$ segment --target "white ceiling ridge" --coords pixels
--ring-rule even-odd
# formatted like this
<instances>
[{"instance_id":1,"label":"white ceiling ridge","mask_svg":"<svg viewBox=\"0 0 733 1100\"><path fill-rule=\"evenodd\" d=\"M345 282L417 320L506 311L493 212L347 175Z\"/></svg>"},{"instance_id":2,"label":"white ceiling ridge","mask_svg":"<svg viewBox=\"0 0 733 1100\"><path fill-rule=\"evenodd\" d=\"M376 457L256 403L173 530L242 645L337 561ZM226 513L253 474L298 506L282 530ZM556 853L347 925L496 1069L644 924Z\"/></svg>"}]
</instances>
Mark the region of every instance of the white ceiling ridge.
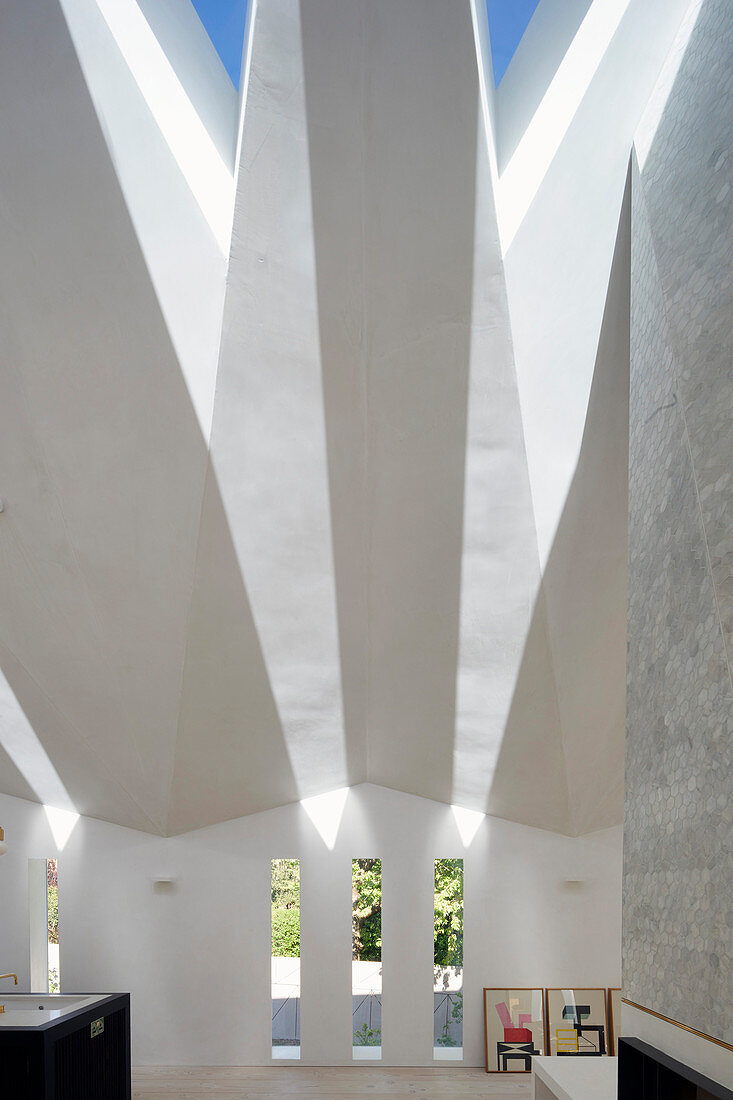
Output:
<instances>
[{"instance_id":1,"label":"white ceiling ridge","mask_svg":"<svg viewBox=\"0 0 733 1100\"><path fill-rule=\"evenodd\" d=\"M470 808L448 800L438 799L400 787L367 779L342 787L324 789L308 797L279 803L270 807L203 825L160 834L167 838L196 836L226 829L237 821L275 814L300 806L307 817L322 836L323 841L331 848L338 845L338 830L351 796L366 788L405 798L444 807L447 822L451 822L466 850L470 847L482 820L502 822L524 829L531 829L572 840L607 832L620 826L616 824L593 827L583 832L569 831L528 822L505 814ZM457 821L462 813L473 819L470 832L464 835Z\"/></svg>"},{"instance_id":2,"label":"white ceiling ridge","mask_svg":"<svg viewBox=\"0 0 733 1100\"><path fill-rule=\"evenodd\" d=\"M533 829L543 833L574 839L606 832L619 827L623 822L592 827L583 831L577 831L574 824L565 830L526 821L521 817L516 817L494 810L485 810L464 806L459 803L419 794L404 788L368 780L351 786L348 791L354 791L361 787L372 787L443 806L454 816L454 810L464 811L472 815L480 815L489 821L493 820L500 821L526 829Z\"/></svg>"}]
</instances>

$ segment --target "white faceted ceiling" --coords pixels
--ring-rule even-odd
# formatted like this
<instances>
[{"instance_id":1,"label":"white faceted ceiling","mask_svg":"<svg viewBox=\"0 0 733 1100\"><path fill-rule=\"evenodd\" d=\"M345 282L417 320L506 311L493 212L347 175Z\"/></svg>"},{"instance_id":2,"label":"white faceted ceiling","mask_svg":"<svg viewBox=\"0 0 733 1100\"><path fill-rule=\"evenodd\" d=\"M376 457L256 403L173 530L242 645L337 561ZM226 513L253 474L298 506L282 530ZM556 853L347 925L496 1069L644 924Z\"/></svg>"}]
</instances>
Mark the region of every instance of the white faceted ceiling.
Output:
<instances>
[{"instance_id":1,"label":"white faceted ceiling","mask_svg":"<svg viewBox=\"0 0 733 1100\"><path fill-rule=\"evenodd\" d=\"M463 0L261 0L252 18L241 103L188 0L8 0L0 17L0 344L3 354L0 412L0 790L152 832L175 833L366 781L563 832L583 832L621 820L624 716L628 251L625 186L632 135L686 6L681 0L596 0L552 21L557 0L542 0L497 93L490 78L486 15ZM502 199L502 175L521 146L524 210ZM551 153L533 151L533 120L547 112L548 95L557 122ZM597 30L593 71L571 68L594 11ZM558 72L576 93L559 101L552 89Z\"/></svg>"}]
</instances>

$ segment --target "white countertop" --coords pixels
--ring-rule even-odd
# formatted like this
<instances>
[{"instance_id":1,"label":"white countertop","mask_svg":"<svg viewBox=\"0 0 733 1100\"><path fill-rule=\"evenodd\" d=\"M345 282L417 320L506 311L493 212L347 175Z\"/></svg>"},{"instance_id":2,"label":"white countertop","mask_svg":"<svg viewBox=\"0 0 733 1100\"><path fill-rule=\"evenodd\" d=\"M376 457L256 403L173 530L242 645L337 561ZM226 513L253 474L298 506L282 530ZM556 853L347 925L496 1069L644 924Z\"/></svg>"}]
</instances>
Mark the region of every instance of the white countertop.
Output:
<instances>
[{"instance_id":1,"label":"white countertop","mask_svg":"<svg viewBox=\"0 0 733 1100\"><path fill-rule=\"evenodd\" d=\"M617 1092L618 1058L612 1057L555 1057L539 1056L532 1059L533 1074L547 1085L559 1100L616 1100Z\"/></svg>"},{"instance_id":2,"label":"white countertop","mask_svg":"<svg viewBox=\"0 0 733 1100\"><path fill-rule=\"evenodd\" d=\"M107 994L85 996L81 995L45 994L10 994L0 997L0 1005L4 1005L4 1011L0 1015L0 1028L15 1027L32 1028L55 1021L79 1009L90 1007L96 1003L105 999Z\"/></svg>"}]
</instances>

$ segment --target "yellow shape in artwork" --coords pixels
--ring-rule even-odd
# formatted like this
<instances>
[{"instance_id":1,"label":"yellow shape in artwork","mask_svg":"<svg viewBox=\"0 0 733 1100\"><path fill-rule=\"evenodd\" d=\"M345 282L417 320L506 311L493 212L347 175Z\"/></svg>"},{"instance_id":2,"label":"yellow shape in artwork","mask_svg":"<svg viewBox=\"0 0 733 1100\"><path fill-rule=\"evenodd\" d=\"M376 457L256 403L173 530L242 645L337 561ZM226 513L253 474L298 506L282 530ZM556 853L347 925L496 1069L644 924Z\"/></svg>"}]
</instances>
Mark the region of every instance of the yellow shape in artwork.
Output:
<instances>
[{"instance_id":1,"label":"yellow shape in artwork","mask_svg":"<svg viewBox=\"0 0 733 1100\"><path fill-rule=\"evenodd\" d=\"M578 1053L578 1036L575 1029L565 1029L557 1028L556 1033L557 1053Z\"/></svg>"}]
</instances>

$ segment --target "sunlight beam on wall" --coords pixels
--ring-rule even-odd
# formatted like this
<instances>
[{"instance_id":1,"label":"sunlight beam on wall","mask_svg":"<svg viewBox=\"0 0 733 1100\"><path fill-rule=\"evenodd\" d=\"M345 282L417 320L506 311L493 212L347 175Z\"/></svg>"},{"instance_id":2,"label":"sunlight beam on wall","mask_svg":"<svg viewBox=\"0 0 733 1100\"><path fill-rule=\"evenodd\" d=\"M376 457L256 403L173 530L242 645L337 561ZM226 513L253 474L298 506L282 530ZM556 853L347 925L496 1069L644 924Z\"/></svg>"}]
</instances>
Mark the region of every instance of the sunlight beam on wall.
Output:
<instances>
[{"instance_id":1,"label":"sunlight beam on wall","mask_svg":"<svg viewBox=\"0 0 733 1100\"><path fill-rule=\"evenodd\" d=\"M233 213L234 187L233 176L217 149L145 18L134 0L96 0L97 5L125 60L152 114L211 230L223 255L228 256Z\"/></svg>"},{"instance_id":2,"label":"sunlight beam on wall","mask_svg":"<svg viewBox=\"0 0 733 1100\"><path fill-rule=\"evenodd\" d=\"M48 755L22 709L5 676L0 669L0 743L15 766L42 803L75 813L75 807Z\"/></svg>"},{"instance_id":3,"label":"sunlight beam on wall","mask_svg":"<svg viewBox=\"0 0 733 1100\"><path fill-rule=\"evenodd\" d=\"M74 811L65 810L44 804L44 809L57 849L62 852L81 815Z\"/></svg>"},{"instance_id":4,"label":"sunlight beam on wall","mask_svg":"<svg viewBox=\"0 0 733 1100\"><path fill-rule=\"evenodd\" d=\"M507 253L594 77L609 45L618 28L631 0L594 0L517 148L499 179L497 190L497 207L503 254Z\"/></svg>"},{"instance_id":5,"label":"sunlight beam on wall","mask_svg":"<svg viewBox=\"0 0 733 1100\"><path fill-rule=\"evenodd\" d=\"M320 795L301 800L301 805L329 850L334 848L341 822L348 794L350 788L342 788Z\"/></svg>"},{"instance_id":6,"label":"sunlight beam on wall","mask_svg":"<svg viewBox=\"0 0 733 1100\"><path fill-rule=\"evenodd\" d=\"M469 848L477 833L486 816L484 813L459 806L453 805L451 809L464 847Z\"/></svg>"},{"instance_id":7,"label":"sunlight beam on wall","mask_svg":"<svg viewBox=\"0 0 733 1100\"><path fill-rule=\"evenodd\" d=\"M5 676L0 669L0 744L23 777L42 803L57 847L61 851L64 847L80 816L40 740L30 724Z\"/></svg>"}]
</instances>

